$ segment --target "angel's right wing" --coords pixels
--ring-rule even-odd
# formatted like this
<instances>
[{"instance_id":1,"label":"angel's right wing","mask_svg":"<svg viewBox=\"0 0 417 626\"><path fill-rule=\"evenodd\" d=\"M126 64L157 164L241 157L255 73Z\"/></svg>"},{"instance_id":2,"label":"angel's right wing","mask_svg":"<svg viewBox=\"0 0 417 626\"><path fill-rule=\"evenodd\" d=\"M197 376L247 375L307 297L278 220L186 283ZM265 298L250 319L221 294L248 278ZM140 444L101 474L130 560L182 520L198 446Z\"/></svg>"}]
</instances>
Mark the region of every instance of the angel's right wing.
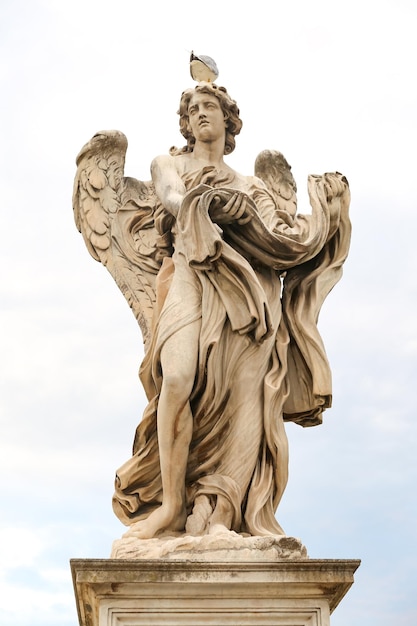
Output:
<instances>
[{"instance_id":1,"label":"angel's right wing","mask_svg":"<svg viewBox=\"0 0 417 626\"><path fill-rule=\"evenodd\" d=\"M132 309L141 329L146 351L151 336L153 309L155 301L155 283L160 264L158 257L157 242L158 236L154 223L156 198L152 182L143 182L124 176L124 167L127 144L126 137L120 131L103 131L95 135L82 149L77 158L77 171L74 182L73 205L75 222L78 229L82 234L88 250L95 260L100 261L110 272Z\"/></svg>"}]
</instances>

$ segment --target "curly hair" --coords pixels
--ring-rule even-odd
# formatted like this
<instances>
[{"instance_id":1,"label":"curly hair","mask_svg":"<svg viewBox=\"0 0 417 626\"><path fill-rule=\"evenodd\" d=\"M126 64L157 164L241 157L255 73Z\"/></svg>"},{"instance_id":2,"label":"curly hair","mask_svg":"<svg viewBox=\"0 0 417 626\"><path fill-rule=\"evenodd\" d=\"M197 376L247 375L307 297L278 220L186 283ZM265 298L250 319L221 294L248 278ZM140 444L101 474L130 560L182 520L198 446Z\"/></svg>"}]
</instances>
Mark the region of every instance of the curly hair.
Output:
<instances>
[{"instance_id":1,"label":"curly hair","mask_svg":"<svg viewBox=\"0 0 417 626\"><path fill-rule=\"evenodd\" d=\"M230 97L226 89L213 83L200 83L193 89L188 89L182 93L178 113L180 117L179 124L181 133L187 141L187 145L179 149L174 146L170 150L170 154L175 155L192 152L195 144L195 139L189 128L189 122L188 109L191 98L196 93L206 93L217 98L224 115L226 123L226 132L224 154L229 154L235 149L235 136L240 133L242 126L242 121L239 115L239 109L236 102Z\"/></svg>"}]
</instances>

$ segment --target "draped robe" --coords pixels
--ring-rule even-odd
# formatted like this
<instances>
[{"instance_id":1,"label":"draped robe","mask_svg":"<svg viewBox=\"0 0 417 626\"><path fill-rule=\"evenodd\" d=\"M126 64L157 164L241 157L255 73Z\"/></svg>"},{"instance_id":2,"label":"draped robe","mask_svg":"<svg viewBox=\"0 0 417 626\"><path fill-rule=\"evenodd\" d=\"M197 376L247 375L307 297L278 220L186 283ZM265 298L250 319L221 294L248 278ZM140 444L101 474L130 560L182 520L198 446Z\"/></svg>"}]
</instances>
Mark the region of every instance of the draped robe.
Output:
<instances>
[{"instance_id":1,"label":"draped robe","mask_svg":"<svg viewBox=\"0 0 417 626\"><path fill-rule=\"evenodd\" d=\"M294 218L279 209L261 180L207 167L184 175L183 179L187 192L175 222L171 228L175 243L173 256L163 262L159 278L158 304L152 341L139 372L149 402L136 433L132 457L117 471L113 504L116 515L127 525L146 517L163 501L159 459L157 425L158 398L162 383L160 353L165 341L185 325L201 319L197 369L190 401L193 417L193 434L189 449L186 476L187 527L193 535L206 532L218 495L226 497L233 510L232 529L254 535L283 534L274 515L286 485L288 472L288 449L284 420L292 420L304 426L320 424L323 410L331 405L331 374L317 326L318 315L324 299L340 277L349 244L348 194L328 201L324 177L308 177L312 215L298 215ZM234 223L219 226L215 222L215 203L226 203L236 189L243 191L250 197L249 220L244 224Z\"/></svg>"}]
</instances>

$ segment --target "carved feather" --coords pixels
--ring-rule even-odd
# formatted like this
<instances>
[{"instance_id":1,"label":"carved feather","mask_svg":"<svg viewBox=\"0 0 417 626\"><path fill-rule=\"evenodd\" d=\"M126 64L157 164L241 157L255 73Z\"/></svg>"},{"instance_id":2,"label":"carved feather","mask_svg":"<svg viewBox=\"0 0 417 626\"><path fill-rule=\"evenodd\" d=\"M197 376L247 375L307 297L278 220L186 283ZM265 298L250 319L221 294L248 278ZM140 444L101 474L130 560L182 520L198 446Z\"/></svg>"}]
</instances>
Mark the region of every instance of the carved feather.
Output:
<instances>
[{"instance_id":1,"label":"carved feather","mask_svg":"<svg viewBox=\"0 0 417 626\"><path fill-rule=\"evenodd\" d=\"M280 152L271 150L263 150L257 157L255 163L255 175L259 178L263 180L274 199L278 210L284 212L294 219L297 209L297 187L289 165L284 156Z\"/></svg>"},{"instance_id":2,"label":"carved feather","mask_svg":"<svg viewBox=\"0 0 417 626\"><path fill-rule=\"evenodd\" d=\"M146 350L151 337L153 309L155 298L155 280L161 263L157 260L157 235L153 217L156 199L152 183L140 181L124 176L124 168L127 145L126 137L120 131L103 131L95 135L81 150L76 160L77 168L74 184L73 205L75 222L78 229L82 234L88 250L94 259L101 262L110 272L126 299L140 325Z\"/></svg>"}]
</instances>

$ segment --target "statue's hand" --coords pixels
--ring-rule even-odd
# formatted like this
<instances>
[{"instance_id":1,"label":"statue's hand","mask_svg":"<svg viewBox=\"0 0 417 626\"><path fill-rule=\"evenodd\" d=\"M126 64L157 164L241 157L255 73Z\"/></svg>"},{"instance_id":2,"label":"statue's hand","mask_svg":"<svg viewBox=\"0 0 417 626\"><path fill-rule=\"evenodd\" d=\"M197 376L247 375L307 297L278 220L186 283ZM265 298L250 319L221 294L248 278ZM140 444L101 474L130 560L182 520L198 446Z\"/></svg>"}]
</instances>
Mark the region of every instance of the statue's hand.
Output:
<instances>
[{"instance_id":1,"label":"statue's hand","mask_svg":"<svg viewBox=\"0 0 417 626\"><path fill-rule=\"evenodd\" d=\"M340 174L336 172L337 173L326 173L324 176L325 187L327 199L328 203L329 202L334 199L343 195L348 186L346 178Z\"/></svg>"},{"instance_id":2,"label":"statue's hand","mask_svg":"<svg viewBox=\"0 0 417 626\"><path fill-rule=\"evenodd\" d=\"M219 224L229 224L233 222L236 222L240 224L246 224L251 218L251 214L249 210L250 200L246 193L240 192L234 192L226 203L221 196L215 196L210 207L210 215L213 221Z\"/></svg>"}]
</instances>

